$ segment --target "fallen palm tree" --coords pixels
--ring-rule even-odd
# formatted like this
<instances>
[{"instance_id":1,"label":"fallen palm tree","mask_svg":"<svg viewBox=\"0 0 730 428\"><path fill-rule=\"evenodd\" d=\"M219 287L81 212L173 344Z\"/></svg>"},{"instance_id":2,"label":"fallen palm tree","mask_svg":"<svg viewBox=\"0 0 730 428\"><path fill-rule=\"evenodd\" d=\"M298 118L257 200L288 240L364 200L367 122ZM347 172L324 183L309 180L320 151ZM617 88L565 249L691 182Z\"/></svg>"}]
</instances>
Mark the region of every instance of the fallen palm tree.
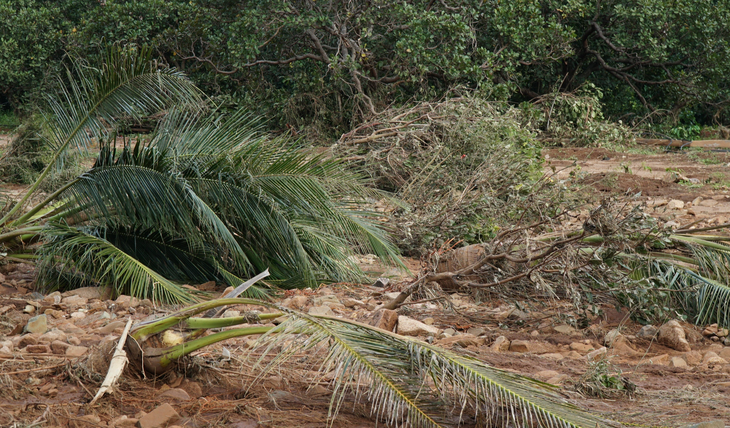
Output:
<instances>
[{"instance_id":1,"label":"fallen palm tree","mask_svg":"<svg viewBox=\"0 0 730 428\"><path fill-rule=\"evenodd\" d=\"M236 337L258 336L251 352L262 351L256 366L258 381L273 369L305 351L311 361L317 354L322 357L318 368L320 373L333 373L330 419L335 418L346 394L370 403L373 415L380 421L393 426L424 427L438 427L447 425L468 415L481 418L494 426L594 427L609 426L608 422L581 410L566 400L554 386L492 367L478 360L460 355L424 342L349 320L309 315L265 301L243 298L223 298L193 305L155 321L136 325L129 334L125 345L132 368L148 376L160 375L174 368L179 360L203 347ZM231 305L253 305L266 307L275 312L264 314L251 314L230 318L209 318L199 316ZM280 319L279 325L251 325L258 321ZM206 335L206 330L235 327Z\"/></svg>"}]
</instances>

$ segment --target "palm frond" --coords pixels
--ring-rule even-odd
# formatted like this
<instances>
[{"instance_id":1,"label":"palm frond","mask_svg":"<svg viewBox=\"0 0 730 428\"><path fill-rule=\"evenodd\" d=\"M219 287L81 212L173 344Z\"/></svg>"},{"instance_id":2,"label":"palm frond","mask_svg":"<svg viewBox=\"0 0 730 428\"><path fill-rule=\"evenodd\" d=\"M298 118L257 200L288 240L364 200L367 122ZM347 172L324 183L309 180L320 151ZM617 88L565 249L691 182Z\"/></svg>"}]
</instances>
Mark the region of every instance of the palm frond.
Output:
<instances>
[{"instance_id":1,"label":"palm frond","mask_svg":"<svg viewBox=\"0 0 730 428\"><path fill-rule=\"evenodd\" d=\"M115 295L126 294L141 298L174 303L185 303L193 299L189 292L179 285L173 282L114 245L110 241L99 235L97 230L74 228L59 222L49 222L44 233L47 239L41 250L41 262L38 267L39 273L39 285L52 288L55 284L54 275L81 273L90 282L111 287Z\"/></svg>"},{"instance_id":2,"label":"palm frond","mask_svg":"<svg viewBox=\"0 0 730 428\"><path fill-rule=\"evenodd\" d=\"M27 190L24 196L0 221L4 223L23 207L51 171L60 167L69 147L73 146L84 149L114 130L114 124L122 117L140 118L146 114L159 111L173 104L199 107L202 103L201 92L181 73L173 69L157 67L151 60L152 49L142 48L133 53L126 52L117 46L107 50L105 64L99 69L90 67L77 60L72 71L68 69L69 82L60 84L60 95L48 98L49 109L44 127L47 143L54 149L54 155L35 183Z\"/></svg>"},{"instance_id":3,"label":"palm frond","mask_svg":"<svg viewBox=\"0 0 730 428\"><path fill-rule=\"evenodd\" d=\"M306 351L311 354L318 346L326 346L326 355L320 369L322 373L333 372L334 376L330 418L335 418L346 393L351 392L358 398L365 397L370 401L374 413L393 426L416 427L439 427L446 423L450 414L460 420L465 412L485 418L494 426L586 427L606 426L606 421L585 412L561 398L553 386L492 367L475 359L468 358L423 342L350 321L305 315L285 308L278 309L288 313L288 319L276 329L261 338L257 346L264 351L259 363L276 348L276 355L261 373L261 377L299 352ZM281 334L291 334L292 340L283 340Z\"/></svg>"}]
</instances>

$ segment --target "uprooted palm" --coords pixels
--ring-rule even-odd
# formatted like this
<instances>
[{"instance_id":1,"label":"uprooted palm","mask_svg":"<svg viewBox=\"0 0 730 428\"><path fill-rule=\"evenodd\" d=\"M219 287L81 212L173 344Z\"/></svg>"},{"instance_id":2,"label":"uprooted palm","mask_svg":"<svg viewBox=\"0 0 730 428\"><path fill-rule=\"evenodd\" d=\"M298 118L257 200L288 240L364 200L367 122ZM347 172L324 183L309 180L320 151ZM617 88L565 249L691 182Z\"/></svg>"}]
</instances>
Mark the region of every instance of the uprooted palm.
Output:
<instances>
[{"instance_id":1,"label":"uprooted palm","mask_svg":"<svg viewBox=\"0 0 730 428\"><path fill-rule=\"evenodd\" d=\"M243 113L222 114L206 112L195 88L178 73L149 69L145 51L132 60L116 50L99 73L79 73L61 90L62 97L51 100L52 111L48 117L49 140L57 150L54 161L40 177L40 183L63 158L71 145L83 148L97 142L101 149L93 167L22 215L17 214L38 187L38 183L2 218L6 232L2 237L10 257L39 257L39 282L49 288L92 284L113 286L115 292L173 302L190 300L190 293L179 284L212 281L234 284L255 270L271 269L273 281L286 286L314 285L319 281L352 279L359 273L348 257L353 250L373 252L395 261L396 252L367 214L358 210L367 196L373 195L354 175L345 172L338 162L301 153L292 142L267 138L255 131L255 120ZM166 115L153 134L130 141L117 138L115 124L122 118L137 118L165 108ZM24 245L41 240L39 248Z\"/></svg>"}]
</instances>

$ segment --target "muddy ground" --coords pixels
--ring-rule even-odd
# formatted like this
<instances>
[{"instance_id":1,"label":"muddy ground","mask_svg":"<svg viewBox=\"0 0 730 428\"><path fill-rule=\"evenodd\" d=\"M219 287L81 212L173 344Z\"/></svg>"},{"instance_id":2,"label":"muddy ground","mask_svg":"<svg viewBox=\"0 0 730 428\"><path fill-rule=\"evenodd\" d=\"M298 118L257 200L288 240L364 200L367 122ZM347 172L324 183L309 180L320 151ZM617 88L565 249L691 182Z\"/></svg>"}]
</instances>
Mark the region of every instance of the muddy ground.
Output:
<instances>
[{"instance_id":1,"label":"muddy ground","mask_svg":"<svg viewBox=\"0 0 730 428\"><path fill-rule=\"evenodd\" d=\"M34 293L32 265L2 265L0 293L0 426L89 427L134 426L148 413L168 402L179 416L169 424L191 427L224 426L241 428L264 427L322 427L327 425L330 386L326 376L314 385L310 383L309 355L294 359L293 365L258 382L252 360L244 358L249 339L235 339L197 352L185 367L158 380L124 376L115 392L93 405L88 404L103 376L89 368L89 357L106 343L115 342L128 318L139 320L171 310L123 297L112 302L93 289L48 296ZM498 367L558 385L570 401L627 426L674 427L715 420L730 423L730 347L701 334L705 326L684 325L692 351L673 350L639 334L641 326L631 321L627 314L607 305L581 329L571 324L579 315L568 301L531 301L517 309L513 302L494 297L476 301L468 293L451 293L448 308L431 302L403 305L397 313L438 328L435 342ZM547 171L554 167L558 179L573 175L599 195L628 194L647 204L647 212L676 228L722 224L730 221L730 157L727 153L704 152L658 153L617 153L603 149L559 148L544 151ZM391 283L386 289L367 284L334 284L315 290L292 291L281 297L282 304L306 311L327 306L335 315L368 322L379 305L408 283L409 274L381 266L375 259L363 257L360 265L374 276L391 276ZM605 350L610 362L637 388L633 394L616 394L601 398L582 395L575 390L589 367L591 356L604 347L605 334L617 328L626 339ZM374 427L378 424L363 404L344 405L333 427ZM47 314L48 332L25 334L20 331L31 315ZM413 272L418 272L418 261L408 260ZM238 307L239 311L263 308Z\"/></svg>"}]
</instances>

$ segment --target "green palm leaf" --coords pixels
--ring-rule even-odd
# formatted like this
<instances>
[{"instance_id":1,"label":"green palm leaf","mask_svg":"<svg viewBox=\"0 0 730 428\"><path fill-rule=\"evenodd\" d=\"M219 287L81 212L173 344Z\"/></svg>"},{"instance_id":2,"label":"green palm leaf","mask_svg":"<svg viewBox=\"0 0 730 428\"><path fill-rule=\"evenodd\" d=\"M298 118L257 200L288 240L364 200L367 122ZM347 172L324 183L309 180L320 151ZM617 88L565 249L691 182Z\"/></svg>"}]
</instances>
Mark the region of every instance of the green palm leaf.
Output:
<instances>
[{"instance_id":1,"label":"green palm leaf","mask_svg":"<svg viewBox=\"0 0 730 428\"><path fill-rule=\"evenodd\" d=\"M100 235L105 230L84 230L56 222L49 222L44 233L47 239L41 250L41 262L39 266L39 273L43 273L38 282L52 289L56 283L54 276L65 273L82 273L89 282L111 286L114 295L127 294L137 297L176 303L190 302L193 298L188 291L147 266L137 259L122 250Z\"/></svg>"},{"instance_id":2,"label":"green palm leaf","mask_svg":"<svg viewBox=\"0 0 730 428\"><path fill-rule=\"evenodd\" d=\"M55 153L49 164L19 202L0 220L0 224L6 223L30 198L44 179L63 159L70 146L85 148L109 134L117 120L123 117L140 118L147 114L161 110L173 104L199 106L202 101L201 93L183 74L172 69L155 67L151 59L151 49L145 48L130 54L117 47L108 49L104 66L99 70L77 62L72 71L68 71L69 83L61 85L59 97L50 97L49 102L50 111L46 119L47 138Z\"/></svg>"},{"instance_id":3,"label":"green palm leaf","mask_svg":"<svg viewBox=\"0 0 730 428\"><path fill-rule=\"evenodd\" d=\"M474 416L481 414L496 426L593 427L605 425L606 422L577 408L560 397L553 386L492 367L480 361L462 356L415 339L403 337L351 321L309 316L282 308L277 309L289 313L286 321L260 339L258 346L264 350L260 363L269 354L276 352L276 357L260 372L262 376L302 351L310 352L322 345L327 347L326 355L319 371L334 373L331 418L335 417L347 392L353 392L357 398L363 396L371 402L373 411L387 423L396 426L423 427L439 427L444 425L449 411L455 411L457 419L465 411L470 411ZM281 334L292 334L293 340L283 340Z\"/></svg>"}]
</instances>

